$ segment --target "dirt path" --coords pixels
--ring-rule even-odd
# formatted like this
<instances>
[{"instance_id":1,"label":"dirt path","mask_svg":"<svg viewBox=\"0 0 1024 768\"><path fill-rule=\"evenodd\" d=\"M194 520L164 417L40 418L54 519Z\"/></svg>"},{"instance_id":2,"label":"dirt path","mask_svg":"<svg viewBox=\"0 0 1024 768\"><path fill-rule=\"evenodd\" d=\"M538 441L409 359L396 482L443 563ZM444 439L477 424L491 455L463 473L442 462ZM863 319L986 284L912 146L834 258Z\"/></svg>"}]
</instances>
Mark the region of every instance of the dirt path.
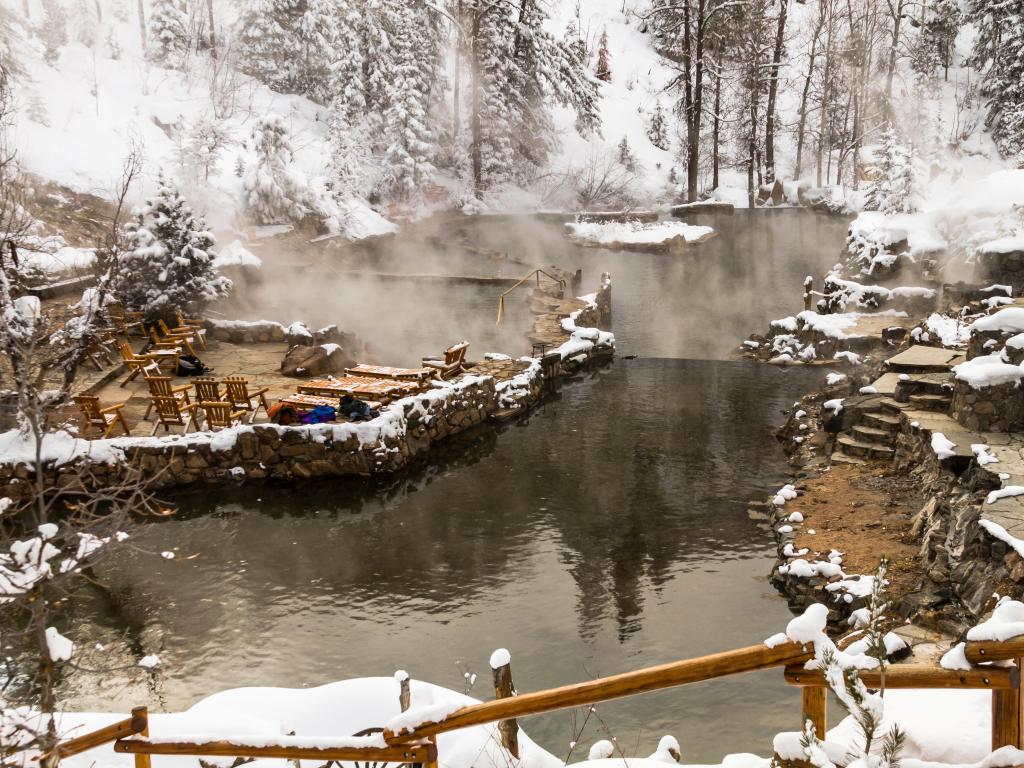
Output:
<instances>
[{"instance_id":1,"label":"dirt path","mask_svg":"<svg viewBox=\"0 0 1024 768\"><path fill-rule=\"evenodd\" d=\"M852 465L834 464L829 471L807 482L805 492L786 506L787 511L800 511L805 519L795 543L795 547L811 549L807 559L827 559L828 552L833 549L843 552L843 570L849 574L873 572L882 556L889 557L890 599L896 599L915 590L923 573L917 553L919 546L908 538L913 516L925 502L913 480L893 474L889 465Z\"/></svg>"}]
</instances>

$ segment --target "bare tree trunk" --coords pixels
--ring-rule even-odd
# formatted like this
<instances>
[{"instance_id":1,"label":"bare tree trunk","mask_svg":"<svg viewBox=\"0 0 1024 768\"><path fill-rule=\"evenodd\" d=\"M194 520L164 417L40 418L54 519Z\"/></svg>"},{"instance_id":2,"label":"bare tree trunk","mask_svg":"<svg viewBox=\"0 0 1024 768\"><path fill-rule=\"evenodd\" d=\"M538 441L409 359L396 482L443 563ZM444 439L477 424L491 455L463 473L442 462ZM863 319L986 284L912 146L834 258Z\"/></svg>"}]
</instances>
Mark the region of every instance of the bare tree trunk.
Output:
<instances>
[{"instance_id":1,"label":"bare tree trunk","mask_svg":"<svg viewBox=\"0 0 1024 768\"><path fill-rule=\"evenodd\" d=\"M714 114L713 119L713 147L712 170L712 188L717 189L719 185L719 171L720 159L719 155L720 139L720 119L721 97L721 61L717 63L718 70L715 76Z\"/></svg>"},{"instance_id":2,"label":"bare tree trunk","mask_svg":"<svg viewBox=\"0 0 1024 768\"><path fill-rule=\"evenodd\" d=\"M903 12L903 0L896 0L895 9L892 5L893 0L889 0L890 13L893 18L893 28L888 60L886 79L886 107L890 118L893 114L892 99L892 92L894 76L896 65L897 51L900 37ZM870 42L865 39L865 43L870 48Z\"/></svg>"},{"instance_id":3,"label":"bare tree trunk","mask_svg":"<svg viewBox=\"0 0 1024 768\"><path fill-rule=\"evenodd\" d=\"M144 0L137 0L137 6L139 25L140 35L142 50L146 52L146 24L145 17Z\"/></svg>"},{"instance_id":4,"label":"bare tree trunk","mask_svg":"<svg viewBox=\"0 0 1024 768\"><path fill-rule=\"evenodd\" d=\"M23 6L23 14L27 20L31 21L31 16L30 5L29 0L23 0L22 4Z\"/></svg>"},{"instance_id":5,"label":"bare tree trunk","mask_svg":"<svg viewBox=\"0 0 1024 768\"><path fill-rule=\"evenodd\" d=\"M215 32L214 9L214 0L207 0L207 8L209 28L209 43L212 56L216 58L216 41Z\"/></svg>"},{"instance_id":6,"label":"bare tree trunk","mask_svg":"<svg viewBox=\"0 0 1024 768\"><path fill-rule=\"evenodd\" d=\"M830 15L826 38L820 111L819 115L818 136L816 155L816 186L821 187L823 182L823 155L826 138L826 131L829 100L829 88L832 66L832 54L834 34L834 17Z\"/></svg>"},{"instance_id":7,"label":"bare tree trunk","mask_svg":"<svg viewBox=\"0 0 1024 768\"><path fill-rule=\"evenodd\" d=\"M799 180L802 170L802 158L805 139L805 134L807 111L811 82L812 82L819 38L822 30L828 9L825 0L821 0L819 8L819 19L813 33L806 74L800 102L798 124L796 157L794 175Z\"/></svg>"},{"instance_id":8,"label":"bare tree trunk","mask_svg":"<svg viewBox=\"0 0 1024 768\"><path fill-rule=\"evenodd\" d=\"M783 49L788 7L788 0L780 0L780 8L777 26L775 44L770 75L767 106L765 141L765 173L767 183L772 184L775 180L775 157L774 153L775 131L775 115L778 86L780 77L782 53Z\"/></svg>"},{"instance_id":9,"label":"bare tree trunk","mask_svg":"<svg viewBox=\"0 0 1024 768\"><path fill-rule=\"evenodd\" d=\"M472 32L472 37L469 48L471 88L471 157L475 195L479 200L482 196L484 184L482 173L482 149L481 145L482 137L479 72L479 57L477 48L479 40L481 13L478 9L474 9Z\"/></svg>"}]
</instances>

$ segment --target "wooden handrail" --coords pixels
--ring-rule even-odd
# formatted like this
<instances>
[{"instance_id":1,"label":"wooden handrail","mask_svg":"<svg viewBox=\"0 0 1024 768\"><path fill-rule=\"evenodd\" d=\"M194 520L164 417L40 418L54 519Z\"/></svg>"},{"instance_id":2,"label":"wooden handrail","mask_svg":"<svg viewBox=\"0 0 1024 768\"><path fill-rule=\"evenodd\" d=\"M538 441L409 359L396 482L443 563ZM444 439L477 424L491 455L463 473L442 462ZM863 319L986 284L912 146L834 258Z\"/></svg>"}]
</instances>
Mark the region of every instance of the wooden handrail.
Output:
<instances>
[{"instance_id":1,"label":"wooden handrail","mask_svg":"<svg viewBox=\"0 0 1024 768\"><path fill-rule=\"evenodd\" d=\"M279 745L253 746L226 740L203 742L154 742L144 739L127 739L114 742L114 750L119 753L141 755L167 755L301 759L332 761L359 761L409 763L427 763L437 761L437 752L435 744L408 744L386 747L344 747L322 748Z\"/></svg>"},{"instance_id":2,"label":"wooden handrail","mask_svg":"<svg viewBox=\"0 0 1024 768\"><path fill-rule=\"evenodd\" d=\"M503 317L504 309L504 297L527 281L532 277L536 276L538 285L540 285L540 276L542 274L557 283L563 292L566 284L564 279L558 278L540 268L536 268L510 287L499 296L496 325L500 325Z\"/></svg>"},{"instance_id":3,"label":"wooden handrail","mask_svg":"<svg viewBox=\"0 0 1024 768\"><path fill-rule=\"evenodd\" d=\"M812 646L789 641L771 648L763 644L670 663L566 686L534 692L464 707L437 722L424 723L408 731L396 732L385 729L385 741L397 744L467 727L503 720L539 714L561 709L594 704L605 701L730 675L782 666L811 659L814 655Z\"/></svg>"},{"instance_id":4,"label":"wooden handrail","mask_svg":"<svg viewBox=\"0 0 1024 768\"><path fill-rule=\"evenodd\" d=\"M1024 656L1024 636L1017 636L1004 641L969 641L965 643L964 652L967 661L973 664L991 661L999 661L1015 659Z\"/></svg>"},{"instance_id":5,"label":"wooden handrail","mask_svg":"<svg viewBox=\"0 0 1024 768\"><path fill-rule=\"evenodd\" d=\"M986 667L967 670L953 670L917 664L890 664L885 667L884 682L885 688L916 689L955 688L968 689L1010 690L1020 688L1020 675L1017 667ZM826 683L820 670L807 670L800 664L785 666L785 680L790 685L806 687L825 687ZM859 670L858 677L869 688L876 689L881 687L882 677L878 670Z\"/></svg>"},{"instance_id":6,"label":"wooden handrail","mask_svg":"<svg viewBox=\"0 0 1024 768\"><path fill-rule=\"evenodd\" d=\"M145 719L134 714L132 717L117 722L97 730L60 743L51 751L35 757L35 761L42 761L54 753L62 759L76 755L110 742L140 733L145 727Z\"/></svg>"}]
</instances>

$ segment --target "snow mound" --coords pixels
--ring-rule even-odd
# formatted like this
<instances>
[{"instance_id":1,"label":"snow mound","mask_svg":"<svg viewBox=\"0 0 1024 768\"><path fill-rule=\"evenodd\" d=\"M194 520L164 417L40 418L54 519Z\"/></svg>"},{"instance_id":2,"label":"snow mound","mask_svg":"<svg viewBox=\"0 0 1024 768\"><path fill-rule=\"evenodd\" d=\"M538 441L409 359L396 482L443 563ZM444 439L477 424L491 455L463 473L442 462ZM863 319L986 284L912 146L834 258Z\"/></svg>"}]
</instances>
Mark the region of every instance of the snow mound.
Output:
<instances>
[{"instance_id":1,"label":"snow mound","mask_svg":"<svg viewBox=\"0 0 1024 768\"><path fill-rule=\"evenodd\" d=\"M606 223L584 222L566 224L570 237L578 241L595 245L659 245L680 239L686 243L697 242L707 239L715 233L711 227L692 225L677 221L666 221L653 223L628 222L622 223Z\"/></svg>"}]
</instances>

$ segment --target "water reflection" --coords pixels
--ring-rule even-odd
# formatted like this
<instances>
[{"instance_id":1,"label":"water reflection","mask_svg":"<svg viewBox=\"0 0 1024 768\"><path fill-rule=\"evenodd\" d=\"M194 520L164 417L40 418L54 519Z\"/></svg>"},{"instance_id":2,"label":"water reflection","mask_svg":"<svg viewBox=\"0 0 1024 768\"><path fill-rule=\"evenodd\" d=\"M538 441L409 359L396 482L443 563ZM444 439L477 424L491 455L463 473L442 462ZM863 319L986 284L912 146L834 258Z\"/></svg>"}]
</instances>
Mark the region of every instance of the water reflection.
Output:
<instances>
[{"instance_id":1,"label":"water reflection","mask_svg":"<svg viewBox=\"0 0 1024 768\"><path fill-rule=\"evenodd\" d=\"M808 372L744 364L670 360L622 361L586 385L572 386L532 416L531 421L452 452L447 459L385 484L360 487L328 480L292 486L249 486L182 499L189 512L135 531L135 545L151 552L176 550L174 561L131 552L100 574L117 596L115 607L92 606L81 617L104 643L129 634L144 651L160 653L166 670L153 697L108 685L67 691L74 707L109 708L148 697L171 709L186 707L209 692L247 684L310 686L345 677L389 673L400 666L425 679L461 689L464 669L483 672L491 649L510 647L520 690L540 688L761 640L785 624L789 611L764 581L771 559L770 539L746 514L744 501L783 482L785 466L771 434L777 411L807 385ZM721 756L706 727L709 721L731 722L730 749L766 750L776 730L795 727L795 705L779 709L765 702L792 699L778 675L759 675L602 706L602 718L620 739L651 752L660 733L680 736L688 761ZM540 717L527 724L532 735L558 753L570 738L567 714Z\"/></svg>"}]
</instances>

